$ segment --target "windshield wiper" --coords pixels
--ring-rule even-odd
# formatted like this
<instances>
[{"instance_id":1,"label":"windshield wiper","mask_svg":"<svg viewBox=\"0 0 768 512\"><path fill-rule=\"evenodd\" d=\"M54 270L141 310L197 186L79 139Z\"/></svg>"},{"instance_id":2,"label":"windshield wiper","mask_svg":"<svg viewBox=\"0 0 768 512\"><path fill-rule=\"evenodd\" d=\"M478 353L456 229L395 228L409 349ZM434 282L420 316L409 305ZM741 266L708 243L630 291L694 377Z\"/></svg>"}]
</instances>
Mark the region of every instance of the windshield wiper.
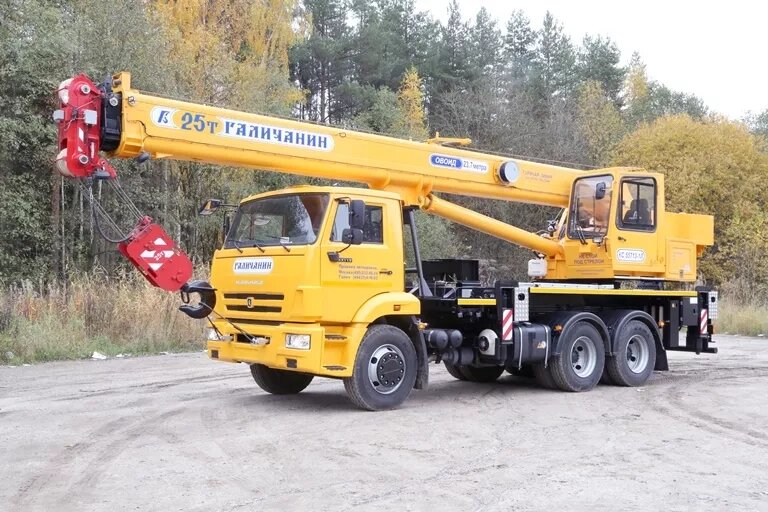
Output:
<instances>
[{"instance_id":1,"label":"windshield wiper","mask_svg":"<svg viewBox=\"0 0 768 512\"><path fill-rule=\"evenodd\" d=\"M283 247L286 251L287 252L291 252L290 248L282 241L282 238L278 237L269 237L272 239L277 241L281 247ZM271 240L265 240L261 239L258 241L263 242L268 242Z\"/></svg>"},{"instance_id":2,"label":"windshield wiper","mask_svg":"<svg viewBox=\"0 0 768 512\"><path fill-rule=\"evenodd\" d=\"M234 239L229 241L241 254L243 252L242 248L255 247L263 253L266 250L255 240L248 240L246 245L246 241L238 239Z\"/></svg>"},{"instance_id":3,"label":"windshield wiper","mask_svg":"<svg viewBox=\"0 0 768 512\"><path fill-rule=\"evenodd\" d=\"M577 221L574 225L575 229L576 232L581 244L583 245L587 245L587 241L582 227L580 226L578 222Z\"/></svg>"}]
</instances>

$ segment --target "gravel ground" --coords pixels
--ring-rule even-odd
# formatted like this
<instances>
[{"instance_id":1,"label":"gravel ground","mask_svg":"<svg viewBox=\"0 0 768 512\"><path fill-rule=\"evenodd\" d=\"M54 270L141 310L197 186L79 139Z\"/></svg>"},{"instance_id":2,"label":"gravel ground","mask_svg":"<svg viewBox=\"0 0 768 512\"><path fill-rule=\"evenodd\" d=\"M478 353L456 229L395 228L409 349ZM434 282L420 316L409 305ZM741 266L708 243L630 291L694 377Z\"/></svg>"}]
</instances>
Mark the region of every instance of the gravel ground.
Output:
<instances>
[{"instance_id":1,"label":"gravel ground","mask_svg":"<svg viewBox=\"0 0 768 512\"><path fill-rule=\"evenodd\" d=\"M271 396L256 388L246 366L209 361L203 353L0 368L0 509L12 511L233 510L469 510L484 511L567 510L768 511L768 340L718 335L719 355L670 354L671 372L656 373L644 388L601 386L589 393L575 394L538 389L528 379L505 376L496 384L475 384L455 381L439 366L434 366L429 391L415 391L400 410L375 413L358 411L347 401L341 381L317 379L298 396Z\"/></svg>"}]
</instances>

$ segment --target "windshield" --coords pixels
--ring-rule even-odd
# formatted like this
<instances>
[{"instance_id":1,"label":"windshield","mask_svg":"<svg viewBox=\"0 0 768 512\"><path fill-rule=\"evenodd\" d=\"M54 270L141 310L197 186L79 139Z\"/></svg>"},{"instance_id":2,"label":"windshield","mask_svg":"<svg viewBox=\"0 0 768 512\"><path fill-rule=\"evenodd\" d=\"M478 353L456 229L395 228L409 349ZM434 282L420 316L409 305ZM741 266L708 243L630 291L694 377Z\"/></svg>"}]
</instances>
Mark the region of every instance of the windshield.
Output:
<instances>
[{"instance_id":1,"label":"windshield","mask_svg":"<svg viewBox=\"0 0 768 512\"><path fill-rule=\"evenodd\" d=\"M308 193L304 194L283 195L253 200L242 204L238 209L224 246L226 248L239 248L259 246L292 245L302 245L313 244L317 239L329 202L329 194Z\"/></svg>"},{"instance_id":2,"label":"windshield","mask_svg":"<svg viewBox=\"0 0 768 512\"><path fill-rule=\"evenodd\" d=\"M613 178L607 175L585 178L577 180L574 189L573 197L571 202L569 238L582 239L586 237L603 236L607 233L608 228Z\"/></svg>"}]
</instances>

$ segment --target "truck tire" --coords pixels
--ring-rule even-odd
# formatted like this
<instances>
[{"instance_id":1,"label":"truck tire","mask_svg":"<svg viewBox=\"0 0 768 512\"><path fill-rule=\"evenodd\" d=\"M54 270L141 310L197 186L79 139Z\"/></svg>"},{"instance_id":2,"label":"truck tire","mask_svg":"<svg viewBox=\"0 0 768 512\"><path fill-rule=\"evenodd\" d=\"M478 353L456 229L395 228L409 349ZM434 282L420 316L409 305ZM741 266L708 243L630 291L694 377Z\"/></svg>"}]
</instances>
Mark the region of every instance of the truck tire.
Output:
<instances>
[{"instance_id":1,"label":"truck tire","mask_svg":"<svg viewBox=\"0 0 768 512\"><path fill-rule=\"evenodd\" d=\"M485 366L481 367L473 366L460 366L458 369L464 376L467 381L481 383L487 383L496 381L506 369L502 366Z\"/></svg>"},{"instance_id":2,"label":"truck tire","mask_svg":"<svg viewBox=\"0 0 768 512\"><path fill-rule=\"evenodd\" d=\"M450 363L444 362L445 367L448 373L456 379L462 381L466 381L467 379L465 375L460 371L460 368Z\"/></svg>"},{"instance_id":3,"label":"truck tire","mask_svg":"<svg viewBox=\"0 0 768 512\"><path fill-rule=\"evenodd\" d=\"M536 382L538 385L546 389L550 389L554 390L558 388L551 374L551 361L550 366L544 367L544 363L539 363L532 365L533 374Z\"/></svg>"},{"instance_id":4,"label":"truck tire","mask_svg":"<svg viewBox=\"0 0 768 512\"><path fill-rule=\"evenodd\" d=\"M596 386L602 375L605 363L605 354L604 341L595 327L587 322L581 321L574 324L561 335L560 344L560 354L551 358L548 368L557 387L563 391L578 392L591 390Z\"/></svg>"},{"instance_id":5,"label":"truck tire","mask_svg":"<svg viewBox=\"0 0 768 512\"><path fill-rule=\"evenodd\" d=\"M633 320L627 323L617 335L615 356L606 358L606 372L613 384L623 386L640 386L646 383L654 369L656 357L656 342L650 329L644 322Z\"/></svg>"},{"instance_id":6,"label":"truck tire","mask_svg":"<svg viewBox=\"0 0 768 512\"><path fill-rule=\"evenodd\" d=\"M258 386L263 390L269 393L279 395L297 394L303 390L310 384L313 379L313 375L285 370L273 369L261 364L250 364L251 373Z\"/></svg>"},{"instance_id":7,"label":"truck tire","mask_svg":"<svg viewBox=\"0 0 768 512\"><path fill-rule=\"evenodd\" d=\"M511 374L518 377L529 378L534 378L535 376L532 364L524 364L520 369L515 365L509 365L506 367L506 371Z\"/></svg>"},{"instance_id":8,"label":"truck tire","mask_svg":"<svg viewBox=\"0 0 768 512\"><path fill-rule=\"evenodd\" d=\"M377 325L370 326L358 349L352 376L344 379L344 385L350 400L360 408L373 411L395 408L404 402L414 387L417 371L417 357L415 349L409 337L401 330L392 325Z\"/></svg>"}]
</instances>

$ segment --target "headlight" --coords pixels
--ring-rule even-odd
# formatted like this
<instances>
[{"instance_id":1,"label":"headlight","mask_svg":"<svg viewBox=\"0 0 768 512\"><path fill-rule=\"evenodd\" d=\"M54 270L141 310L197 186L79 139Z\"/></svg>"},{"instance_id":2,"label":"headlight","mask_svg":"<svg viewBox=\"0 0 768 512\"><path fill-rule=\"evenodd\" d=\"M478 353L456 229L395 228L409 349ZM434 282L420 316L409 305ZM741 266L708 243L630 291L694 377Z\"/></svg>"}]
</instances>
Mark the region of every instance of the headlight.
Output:
<instances>
[{"instance_id":1,"label":"headlight","mask_svg":"<svg viewBox=\"0 0 768 512\"><path fill-rule=\"evenodd\" d=\"M207 328L207 341L232 341L233 337L230 335L224 335L220 334L217 330L212 328Z\"/></svg>"},{"instance_id":2,"label":"headlight","mask_svg":"<svg viewBox=\"0 0 768 512\"><path fill-rule=\"evenodd\" d=\"M285 343L286 348L289 348L303 350L310 350L310 334L286 334Z\"/></svg>"}]
</instances>

